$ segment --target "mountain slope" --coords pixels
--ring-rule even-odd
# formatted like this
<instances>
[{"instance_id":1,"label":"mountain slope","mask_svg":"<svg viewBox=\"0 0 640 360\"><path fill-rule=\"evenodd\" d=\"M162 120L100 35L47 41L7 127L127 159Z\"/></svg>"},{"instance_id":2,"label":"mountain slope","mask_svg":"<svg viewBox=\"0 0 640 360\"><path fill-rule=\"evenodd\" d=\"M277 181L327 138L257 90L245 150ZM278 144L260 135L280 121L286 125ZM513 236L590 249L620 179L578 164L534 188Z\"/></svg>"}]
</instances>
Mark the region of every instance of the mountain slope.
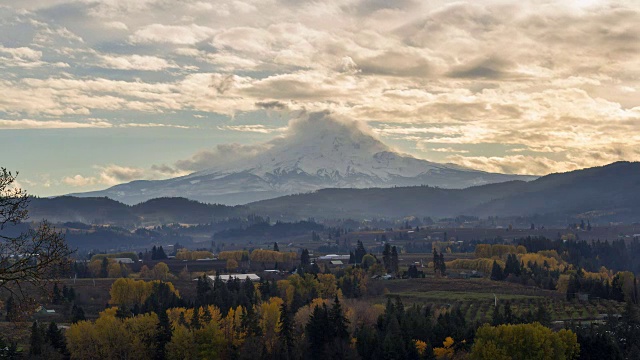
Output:
<instances>
[{"instance_id":1,"label":"mountain slope","mask_svg":"<svg viewBox=\"0 0 640 360\"><path fill-rule=\"evenodd\" d=\"M606 166L549 175L530 182L515 181L474 187L460 190L419 187L384 189L327 189L308 194L294 195L247 204L253 211L276 218L314 217L318 218L361 217L401 217L410 215L421 216L446 217L459 215L492 216L508 216L551 215L564 220L566 216L578 216L603 219L607 221L626 221L631 222L640 220L640 162L618 162Z\"/></svg>"},{"instance_id":2,"label":"mountain slope","mask_svg":"<svg viewBox=\"0 0 640 360\"><path fill-rule=\"evenodd\" d=\"M53 198L31 198L28 207L30 220L39 221L45 219L53 223L76 222L88 224L112 224L119 225L150 224L154 225L180 222L185 223L199 223L204 224L226 218L246 215L248 208L241 206L232 207L218 204L205 204L183 198L157 198L132 206L127 205L117 201L106 198L81 198L66 196Z\"/></svg>"},{"instance_id":3,"label":"mountain slope","mask_svg":"<svg viewBox=\"0 0 640 360\"><path fill-rule=\"evenodd\" d=\"M252 147L252 151L238 154L230 153L210 153L206 169L178 178L154 181L136 181L115 186L106 190L77 194L73 196L91 197L104 196L129 204L133 204L153 198L179 196L203 202L230 204L241 204L285 195L312 191L324 188L360 188L429 185L444 188L460 188L516 180L530 180L535 177L489 173L463 168L455 165L434 163L395 152L356 124L339 121L322 112L309 114L292 122L287 133L266 143Z\"/></svg>"}]
</instances>

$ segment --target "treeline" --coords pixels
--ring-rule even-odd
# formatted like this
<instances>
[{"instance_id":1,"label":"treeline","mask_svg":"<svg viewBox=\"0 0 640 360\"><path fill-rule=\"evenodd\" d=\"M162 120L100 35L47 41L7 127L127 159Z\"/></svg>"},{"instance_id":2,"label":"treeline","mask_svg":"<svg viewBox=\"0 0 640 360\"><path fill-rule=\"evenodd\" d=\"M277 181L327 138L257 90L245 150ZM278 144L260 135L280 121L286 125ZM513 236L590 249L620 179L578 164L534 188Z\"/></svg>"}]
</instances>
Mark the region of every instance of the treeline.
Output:
<instances>
[{"instance_id":1,"label":"treeline","mask_svg":"<svg viewBox=\"0 0 640 360\"><path fill-rule=\"evenodd\" d=\"M272 225L268 222L264 221L241 228L226 229L215 233L213 238L218 239L245 238L245 237L278 238L303 235L314 232L319 232L325 229L323 225L309 221L302 221L290 223L286 222L277 222Z\"/></svg>"},{"instance_id":2,"label":"treeline","mask_svg":"<svg viewBox=\"0 0 640 360\"><path fill-rule=\"evenodd\" d=\"M304 278L296 274L285 280L255 283L232 280L226 283L217 278L213 282L201 277L197 283L197 297L194 303L186 304L170 283L119 279L113 284L109 309L104 310L95 322L81 321L70 326L62 344L52 336L46 337L39 328L34 328L32 349L42 355L43 346L51 348L47 355L56 352L62 358L69 356L74 359L115 358L160 359L408 359L450 359L459 358L482 359L525 358L521 354L542 352L552 359L575 359L579 351L575 333L565 330L555 333L534 321L549 322L543 309L519 318L512 315L507 304L495 313L492 326L468 322L458 306L447 309L416 305L406 307L399 298L388 299L386 306L344 299L340 279L349 275L339 277L329 274L305 274ZM513 337L519 338L523 346L513 346Z\"/></svg>"},{"instance_id":3,"label":"treeline","mask_svg":"<svg viewBox=\"0 0 640 360\"><path fill-rule=\"evenodd\" d=\"M543 237L528 237L515 240L518 245L522 245L531 252L536 252L544 250L555 250L566 262L591 272L598 272L602 266L615 271L630 271L636 273L640 273L640 262L636 261L640 254L640 239L635 238L630 241L622 239L610 241L596 241L590 242L582 240L565 240L561 239L553 240Z\"/></svg>"}]
</instances>

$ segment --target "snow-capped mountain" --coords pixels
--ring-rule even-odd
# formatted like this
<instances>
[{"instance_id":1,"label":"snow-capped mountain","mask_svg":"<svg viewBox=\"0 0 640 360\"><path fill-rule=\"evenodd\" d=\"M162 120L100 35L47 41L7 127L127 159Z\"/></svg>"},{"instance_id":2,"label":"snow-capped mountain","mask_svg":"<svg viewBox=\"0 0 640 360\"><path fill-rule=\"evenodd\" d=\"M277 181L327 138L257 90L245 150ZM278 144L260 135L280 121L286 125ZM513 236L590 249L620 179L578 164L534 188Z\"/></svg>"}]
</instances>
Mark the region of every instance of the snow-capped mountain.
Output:
<instances>
[{"instance_id":1,"label":"snow-capped mountain","mask_svg":"<svg viewBox=\"0 0 640 360\"><path fill-rule=\"evenodd\" d=\"M291 122L287 134L260 145L251 147L251 151L227 152L223 154L210 152L209 167L186 176L166 180L138 181L117 185L105 190L78 194L73 196L105 196L125 203L132 204L159 197L183 197L204 202L231 204L241 204L291 194L311 191L323 188L352 188L427 185L449 188L459 188L513 180L530 180L534 177L488 173L464 168L451 164L438 164L395 152L355 123L348 123L337 120L323 112L309 114Z\"/></svg>"}]
</instances>

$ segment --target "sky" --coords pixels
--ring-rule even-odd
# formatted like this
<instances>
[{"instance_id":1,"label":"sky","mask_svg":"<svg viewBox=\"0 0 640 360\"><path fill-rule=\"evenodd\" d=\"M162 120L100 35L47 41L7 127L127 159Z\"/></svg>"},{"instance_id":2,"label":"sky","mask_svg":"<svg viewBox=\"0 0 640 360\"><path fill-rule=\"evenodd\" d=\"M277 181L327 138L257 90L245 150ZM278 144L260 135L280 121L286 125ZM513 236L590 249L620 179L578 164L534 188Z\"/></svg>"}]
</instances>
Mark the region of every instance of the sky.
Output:
<instances>
[{"instance_id":1,"label":"sky","mask_svg":"<svg viewBox=\"0 0 640 360\"><path fill-rule=\"evenodd\" d=\"M607 164L618 160L640 161L640 1L566 0L470 1L422 0L214 0L0 0L0 166L19 173L18 184L32 194L46 196L99 189L137 179L158 179L184 175L193 170L180 165L214 148L251 147L287 133L292 120L309 111L326 111L363 126L391 147L419 158L494 172L540 175Z\"/></svg>"}]
</instances>

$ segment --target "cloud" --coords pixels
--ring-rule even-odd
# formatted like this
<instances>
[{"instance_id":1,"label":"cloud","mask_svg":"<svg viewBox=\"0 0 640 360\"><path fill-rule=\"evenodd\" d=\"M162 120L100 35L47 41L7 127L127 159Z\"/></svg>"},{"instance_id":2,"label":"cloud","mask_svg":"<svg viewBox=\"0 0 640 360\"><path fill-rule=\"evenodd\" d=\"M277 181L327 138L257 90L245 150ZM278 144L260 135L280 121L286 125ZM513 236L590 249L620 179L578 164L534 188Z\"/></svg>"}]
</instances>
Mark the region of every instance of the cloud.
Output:
<instances>
[{"instance_id":1,"label":"cloud","mask_svg":"<svg viewBox=\"0 0 640 360\"><path fill-rule=\"evenodd\" d=\"M188 25L173 25L151 24L137 30L130 36L130 40L134 43L167 43L181 45L192 45L204 40L213 35L215 31L208 27L194 24Z\"/></svg>"},{"instance_id":2,"label":"cloud","mask_svg":"<svg viewBox=\"0 0 640 360\"><path fill-rule=\"evenodd\" d=\"M119 56L101 55L101 65L107 68L125 70L159 71L164 69L177 67L177 65L159 57L151 56L132 55L126 56Z\"/></svg>"},{"instance_id":3,"label":"cloud","mask_svg":"<svg viewBox=\"0 0 640 360\"><path fill-rule=\"evenodd\" d=\"M81 175L77 174L77 175L70 177L63 177L62 182L68 185L75 187L83 187L91 185L94 185L96 182L96 178L92 177L85 177Z\"/></svg>"},{"instance_id":4,"label":"cloud","mask_svg":"<svg viewBox=\"0 0 640 360\"><path fill-rule=\"evenodd\" d=\"M239 161L257 155L270 148L272 144L245 145L236 144L222 144L217 146L212 150L203 150L198 152L188 159L180 160L174 163L175 168L181 171L190 172L194 172L216 167Z\"/></svg>"},{"instance_id":5,"label":"cloud","mask_svg":"<svg viewBox=\"0 0 640 360\"><path fill-rule=\"evenodd\" d=\"M0 119L0 129L62 129L85 128L110 128L114 126L112 124L104 121L80 122L74 122L55 120L45 121L41 121L29 119L12 120Z\"/></svg>"},{"instance_id":6,"label":"cloud","mask_svg":"<svg viewBox=\"0 0 640 360\"><path fill-rule=\"evenodd\" d=\"M277 132L281 132L285 130L285 128L269 128L263 125L227 125L223 126L219 126L218 129L222 130L226 130L244 132L253 132L267 134Z\"/></svg>"},{"instance_id":7,"label":"cloud","mask_svg":"<svg viewBox=\"0 0 640 360\"><path fill-rule=\"evenodd\" d=\"M447 158L448 161L466 167L490 172L499 173L530 175L544 175L553 172L563 172L575 170L581 168L578 164L567 161L557 161L544 157L539 157L519 155L499 157L467 156L454 155Z\"/></svg>"}]
</instances>

